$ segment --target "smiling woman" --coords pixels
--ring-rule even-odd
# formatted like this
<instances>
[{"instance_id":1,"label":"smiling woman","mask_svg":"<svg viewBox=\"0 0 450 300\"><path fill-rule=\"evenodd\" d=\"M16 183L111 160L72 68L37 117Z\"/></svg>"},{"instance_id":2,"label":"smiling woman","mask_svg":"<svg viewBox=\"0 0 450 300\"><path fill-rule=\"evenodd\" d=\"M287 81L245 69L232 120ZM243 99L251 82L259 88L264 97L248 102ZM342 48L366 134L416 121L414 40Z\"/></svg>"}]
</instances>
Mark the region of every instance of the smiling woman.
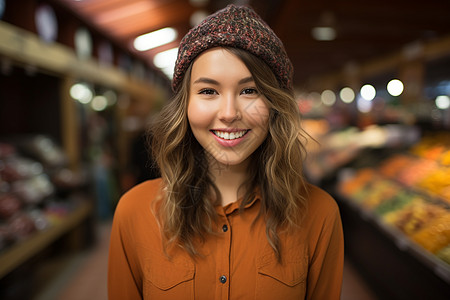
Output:
<instances>
[{"instance_id":1,"label":"smiling woman","mask_svg":"<svg viewBox=\"0 0 450 300\"><path fill-rule=\"evenodd\" d=\"M293 97L292 78L292 66L281 41L251 8L231 5L207 18L184 37L180 45L172 85L175 94L172 100L162 111L159 119L151 128L153 154L161 172L161 178L140 184L124 195L117 206L112 229L109 262L109 298L115 299L339 299L342 279L343 261L343 236L338 208L333 199L323 191L307 183L301 174L304 154L298 107Z\"/></svg>"},{"instance_id":2,"label":"smiling woman","mask_svg":"<svg viewBox=\"0 0 450 300\"><path fill-rule=\"evenodd\" d=\"M260 146L267 136L268 128L269 109L266 104L267 100L258 90L250 72L243 62L235 55L223 48L212 48L204 52L195 60L191 73L191 80L188 109L188 118L191 129L196 139L200 144L211 155L210 159L223 166L220 168L235 167L241 164L248 165L250 155ZM234 197L228 201L222 203L227 204L235 200ZM215 169L210 169L211 173Z\"/></svg>"}]
</instances>

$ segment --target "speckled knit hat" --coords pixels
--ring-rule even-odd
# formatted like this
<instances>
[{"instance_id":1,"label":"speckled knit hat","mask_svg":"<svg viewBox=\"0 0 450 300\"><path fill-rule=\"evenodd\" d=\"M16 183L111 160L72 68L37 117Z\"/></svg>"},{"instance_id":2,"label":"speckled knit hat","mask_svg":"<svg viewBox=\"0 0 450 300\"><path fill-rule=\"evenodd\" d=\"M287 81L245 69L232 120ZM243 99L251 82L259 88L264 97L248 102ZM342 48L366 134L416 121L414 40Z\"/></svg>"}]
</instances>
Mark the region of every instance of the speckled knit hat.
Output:
<instances>
[{"instance_id":1,"label":"speckled knit hat","mask_svg":"<svg viewBox=\"0 0 450 300\"><path fill-rule=\"evenodd\" d=\"M180 44L177 57L172 84L173 91L177 91L188 67L197 56L202 52L213 47L224 46L239 48L246 50L265 61L275 74L282 88L292 88L293 67L288 57L282 42L273 31L252 8L241 6L231 5L211 15L204 20L198 25L190 30L183 38Z\"/></svg>"}]
</instances>

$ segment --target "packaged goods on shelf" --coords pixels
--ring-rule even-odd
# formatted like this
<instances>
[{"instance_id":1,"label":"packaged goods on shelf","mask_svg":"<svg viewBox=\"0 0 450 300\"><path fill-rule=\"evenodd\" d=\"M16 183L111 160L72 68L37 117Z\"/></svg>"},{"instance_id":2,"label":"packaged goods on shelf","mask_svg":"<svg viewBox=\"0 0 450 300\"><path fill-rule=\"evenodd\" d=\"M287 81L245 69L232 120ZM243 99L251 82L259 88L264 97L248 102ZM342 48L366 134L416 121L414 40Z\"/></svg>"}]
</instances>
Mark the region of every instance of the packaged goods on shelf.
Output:
<instances>
[{"instance_id":1,"label":"packaged goods on shelf","mask_svg":"<svg viewBox=\"0 0 450 300\"><path fill-rule=\"evenodd\" d=\"M82 182L81 176L76 176L66 168L66 157L57 144L47 137L41 135L16 138L11 141L0 141L0 251L5 249L18 242L25 240L36 232L42 231L56 225L75 209L76 196L66 193L61 193L67 189L79 187Z\"/></svg>"}]
</instances>

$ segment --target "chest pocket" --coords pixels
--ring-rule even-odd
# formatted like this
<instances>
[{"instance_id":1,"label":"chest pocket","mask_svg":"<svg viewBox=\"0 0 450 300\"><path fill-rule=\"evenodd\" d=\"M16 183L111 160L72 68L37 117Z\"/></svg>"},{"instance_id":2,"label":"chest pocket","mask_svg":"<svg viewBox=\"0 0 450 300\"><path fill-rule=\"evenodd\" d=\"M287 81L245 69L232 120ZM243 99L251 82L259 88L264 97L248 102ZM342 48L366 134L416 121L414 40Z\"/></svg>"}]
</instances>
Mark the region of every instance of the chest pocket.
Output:
<instances>
[{"instance_id":1,"label":"chest pocket","mask_svg":"<svg viewBox=\"0 0 450 300\"><path fill-rule=\"evenodd\" d=\"M294 247L284 251L281 265L277 260L271 248L268 254L267 252L256 261L257 267L256 299L287 299L304 299L306 294L306 284L308 265L308 258L304 247Z\"/></svg>"},{"instance_id":2,"label":"chest pocket","mask_svg":"<svg viewBox=\"0 0 450 300\"><path fill-rule=\"evenodd\" d=\"M147 263L145 267L144 294L144 299L178 299L183 300L194 299L194 288L195 266L190 260L175 259L172 261L161 255L155 255Z\"/></svg>"}]
</instances>

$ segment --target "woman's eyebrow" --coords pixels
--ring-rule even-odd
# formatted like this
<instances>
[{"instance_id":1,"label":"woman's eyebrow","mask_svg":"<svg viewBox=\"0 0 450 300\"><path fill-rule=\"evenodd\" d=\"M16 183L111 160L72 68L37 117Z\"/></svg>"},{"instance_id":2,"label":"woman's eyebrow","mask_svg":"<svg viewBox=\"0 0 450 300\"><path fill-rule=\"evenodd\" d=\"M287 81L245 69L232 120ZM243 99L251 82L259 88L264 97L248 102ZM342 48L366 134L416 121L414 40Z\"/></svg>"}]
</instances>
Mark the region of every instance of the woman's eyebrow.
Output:
<instances>
[{"instance_id":1,"label":"woman's eyebrow","mask_svg":"<svg viewBox=\"0 0 450 300\"><path fill-rule=\"evenodd\" d=\"M194 84L201 83L205 83L210 84L219 85L219 82L213 79L204 77L201 77L199 78L192 83ZM238 84L243 84L251 82L254 82L254 80L252 76L248 76L250 77L246 77L240 80L239 80Z\"/></svg>"},{"instance_id":2,"label":"woman's eyebrow","mask_svg":"<svg viewBox=\"0 0 450 300\"><path fill-rule=\"evenodd\" d=\"M212 84L215 85L219 85L219 82L213 79L204 77L201 77L199 78L193 82L193 84L202 83Z\"/></svg>"},{"instance_id":3,"label":"woman's eyebrow","mask_svg":"<svg viewBox=\"0 0 450 300\"><path fill-rule=\"evenodd\" d=\"M252 76L248 76L250 77L246 77L242 79L237 83L239 84L243 84L251 82L254 82L254 80Z\"/></svg>"}]
</instances>

